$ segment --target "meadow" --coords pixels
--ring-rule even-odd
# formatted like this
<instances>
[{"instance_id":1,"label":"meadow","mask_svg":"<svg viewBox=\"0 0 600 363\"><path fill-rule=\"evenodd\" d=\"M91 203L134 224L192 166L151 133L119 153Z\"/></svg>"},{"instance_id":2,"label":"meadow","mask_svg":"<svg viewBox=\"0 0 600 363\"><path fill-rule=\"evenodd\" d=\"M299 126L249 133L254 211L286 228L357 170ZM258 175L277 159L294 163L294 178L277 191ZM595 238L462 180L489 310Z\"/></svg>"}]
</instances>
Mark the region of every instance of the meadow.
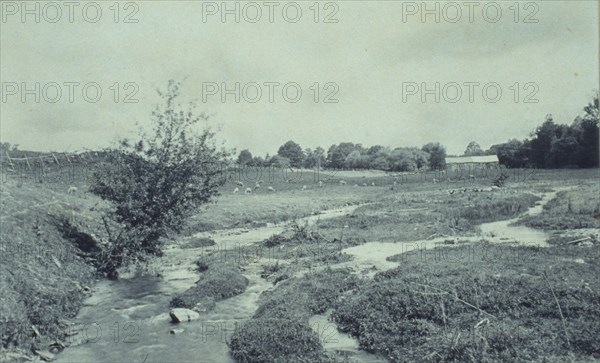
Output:
<instances>
[{"instance_id":1,"label":"meadow","mask_svg":"<svg viewBox=\"0 0 600 363\"><path fill-rule=\"evenodd\" d=\"M201 303L208 311L235 298L244 300L245 292L265 285L255 310L227 341L232 359L239 362L336 361L382 360L395 362L422 361L588 361L600 358L600 270L598 169L586 170L517 170L502 188L492 188L493 176L448 180L433 172L396 174L362 171L288 173L281 170L250 177L239 173L225 178L219 197L187 222L183 233L166 241L169 247L195 253L214 244L210 236L238 234L280 225L282 230L247 245L255 250L277 252L224 262L215 255L190 257L198 281L170 297L171 307L192 307ZM85 253L95 247L85 241L103 241L101 224L103 202L86 191L86 178L71 178L60 182L4 177L1 192L2 301L1 316L3 359L19 361L33 350L48 350L65 340L65 329L94 290L96 277ZM498 220L544 232L548 247L527 246L527 235L519 242L483 234L479 226ZM341 335L348 335L368 357L329 348L309 322L317 316L325 316ZM160 275L165 261L159 260L139 273ZM405 247L417 241L427 246L427 253L407 253ZM324 210L347 208L340 216L320 219ZM499 251L497 243L502 243L504 255L480 252ZM554 196L542 207L538 204L548 195ZM538 214L527 213L536 206L542 208ZM67 193L70 186L77 186L77 193ZM464 258L449 260L446 253ZM376 246L389 246L377 253Z\"/></svg>"}]
</instances>

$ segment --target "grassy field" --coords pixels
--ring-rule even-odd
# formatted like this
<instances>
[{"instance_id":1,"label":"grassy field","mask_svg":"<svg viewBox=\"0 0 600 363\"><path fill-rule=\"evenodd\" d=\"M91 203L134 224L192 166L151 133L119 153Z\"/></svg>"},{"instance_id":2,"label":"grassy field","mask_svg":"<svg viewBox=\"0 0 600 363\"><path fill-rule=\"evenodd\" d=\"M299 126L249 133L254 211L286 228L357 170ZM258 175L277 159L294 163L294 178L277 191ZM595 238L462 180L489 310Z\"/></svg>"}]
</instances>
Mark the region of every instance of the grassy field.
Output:
<instances>
[{"instance_id":1,"label":"grassy field","mask_svg":"<svg viewBox=\"0 0 600 363\"><path fill-rule=\"evenodd\" d=\"M274 249L280 253L273 259L260 261L260 276L273 284L273 288L261 297L259 310L234 336L230 344L231 353L239 362L318 361L335 359L309 327L309 317L328 311L339 329L357 339L361 348L391 361L587 361L600 358L599 325L600 318L599 211L598 174L597 170L515 171L503 189L492 189L491 177L440 182L435 173L397 175L365 171L327 172L330 179L307 171L297 178L263 175L260 188L244 195L245 187L254 187L254 180L244 179L244 189L230 180L222 186L220 196L187 222L183 237L188 237L183 248L195 248L215 244L210 239L190 237L197 232L241 227L247 229L317 214L322 210L352 205L358 208L348 215L320 221L315 225L291 224L289 230L259 243L258 247ZM85 296L93 292L95 273L83 251L95 248L87 242L103 240L100 226L102 202L86 192L87 182L84 178L42 184L35 180L5 180L1 187L0 245L2 254L0 324L3 348L0 359L46 347L63 339L68 320L75 316ZM456 252L473 245L454 245L462 237L478 238L480 223L517 218L519 224L547 231L551 247L544 249L512 246L518 259L452 261L407 259L401 256L391 257L397 268L368 277L351 268L354 257L342 250L369 242L406 242L446 237ZM211 260L198 262L198 284L172 300L172 305L191 307L200 302L208 306L244 291L248 283L242 274L246 263L221 265ZM523 216L524 211L537 204L545 193L561 189L538 215ZM75 195L66 193L71 185L79 189ZM488 243L482 237L478 247Z\"/></svg>"},{"instance_id":2,"label":"grassy field","mask_svg":"<svg viewBox=\"0 0 600 363\"><path fill-rule=\"evenodd\" d=\"M263 277L273 282L275 289L263 297L256 315L236 333L229 347L238 361L284 362L301 356L333 362L340 358L333 354L327 355L318 340L307 330L309 317L332 308L331 318L339 330L357 338L361 348L393 362L440 361L471 362L588 361L600 358L600 278L597 211L598 195L596 173L564 171L570 175L547 173L549 180L510 183L500 190L481 191L485 185L427 184L406 184L402 190L383 189L369 204L361 206L348 216L325 220L314 226L293 225L291 230L263 241L263 247L284 246L296 253L283 254L281 260L266 266ZM553 225L525 224L548 230L552 247L546 248L506 245L501 250L482 239L476 244L455 245L456 238L478 236L478 224L517 218L538 202L542 193L565 187L574 187L568 193L560 192L549 202L540 215L522 218L526 220L548 219L545 214L585 216L588 229L581 229L579 224ZM437 248L430 258L401 255L391 256L388 260L400 264L397 268L376 274L372 279L343 267L352 264L352 257L341 250L368 241L406 242L446 236L453 246ZM291 318L297 334L289 338L294 344L278 345L277 336L287 336L286 324ZM588 244L561 244L587 235L594 230ZM565 199L571 200L572 207L564 207ZM459 259L442 256L469 256ZM257 333L267 331L267 336Z\"/></svg>"}]
</instances>

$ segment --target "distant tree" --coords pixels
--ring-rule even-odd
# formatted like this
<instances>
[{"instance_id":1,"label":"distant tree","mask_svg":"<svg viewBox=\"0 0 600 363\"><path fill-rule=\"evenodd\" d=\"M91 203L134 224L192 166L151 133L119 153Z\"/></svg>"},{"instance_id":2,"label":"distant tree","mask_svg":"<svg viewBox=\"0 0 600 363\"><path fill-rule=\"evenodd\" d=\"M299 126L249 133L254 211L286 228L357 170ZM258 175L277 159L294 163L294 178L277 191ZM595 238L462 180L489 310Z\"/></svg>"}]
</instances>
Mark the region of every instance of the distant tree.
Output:
<instances>
[{"instance_id":1,"label":"distant tree","mask_svg":"<svg viewBox=\"0 0 600 363\"><path fill-rule=\"evenodd\" d=\"M345 167L351 169L365 169L369 167L368 159L368 155L361 155L361 152L358 150L353 150L346 158L344 164Z\"/></svg>"},{"instance_id":2,"label":"distant tree","mask_svg":"<svg viewBox=\"0 0 600 363\"><path fill-rule=\"evenodd\" d=\"M384 149L384 147L380 145L375 145L368 148L367 153L367 155L371 156L375 155Z\"/></svg>"},{"instance_id":3,"label":"distant tree","mask_svg":"<svg viewBox=\"0 0 600 363\"><path fill-rule=\"evenodd\" d=\"M514 139L512 139L507 142L502 144L493 145L489 148L497 155L500 164L504 165L509 168L522 168L528 166L528 151L524 142Z\"/></svg>"},{"instance_id":4,"label":"distant tree","mask_svg":"<svg viewBox=\"0 0 600 363\"><path fill-rule=\"evenodd\" d=\"M278 151L278 155L288 159L290 163L290 166L295 167L301 167L304 159L304 154L302 148L296 143L291 140L280 146Z\"/></svg>"},{"instance_id":5,"label":"distant tree","mask_svg":"<svg viewBox=\"0 0 600 363\"><path fill-rule=\"evenodd\" d=\"M422 151L423 151L429 154L428 163L430 169L435 170L441 169L445 167L446 149L439 143L432 143L427 144L422 147Z\"/></svg>"},{"instance_id":6,"label":"distant tree","mask_svg":"<svg viewBox=\"0 0 600 363\"><path fill-rule=\"evenodd\" d=\"M578 147L578 143L576 138L572 136L565 136L558 138L554 138L551 143L551 148L548 156L546 160L546 166L552 168L560 168L565 166L576 165L575 154Z\"/></svg>"},{"instance_id":7,"label":"distant tree","mask_svg":"<svg viewBox=\"0 0 600 363\"><path fill-rule=\"evenodd\" d=\"M288 158L281 156L278 154L270 158L269 163L270 166L280 168L286 168L290 166L291 166L290 161Z\"/></svg>"},{"instance_id":8,"label":"distant tree","mask_svg":"<svg viewBox=\"0 0 600 363\"><path fill-rule=\"evenodd\" d=\"M252 165L254 166L261 167L265 166L265 161L262 157L258 156L254 156L252 160Z\"/></svg>"},{"instance_id":9,"label":"distant tree","mask_svg":"<svg viewBox=\"0 0 600 363\"><path fill-rule=\"evenodd\" d=\"M428 165L428 158L429 157L428 153L421 150L417 148L412 148L413 157L416 165L418 169L420 169Z\"/></svg>"},{"instance_id":10,"label":"distant tree","mask_svg":"<svg viewBox=\"0 0 600 363\"><path fill-rule=\"evenodd\" d=\"M479 156L484 154L484 153L480 146L477 142L473 141L471 141L466 148L465 153L464 151L464 156Z\"/></svg>"},{"instance_id":11,"label":"distant tree","mask_svg":"<svg viewBox=\"0 0 600 363\"><path fill-rule=\"evenodd\" d=\"M396 148L390 153L389 160L389 164L390 170L395 171L413 171L417 169L416 161L415 160L414 155L410 149L406 148Z\"/></svg>"},{"instance_id":12,"label":"distant tree","mask_svg":"<svg viewBox=\"0 0 600 363\"><path fill-rule=\"evenodd\" d=\"M552 141L558 136L560 136L560 130L554 122L552 116L553 115L548 115L545 122L535 130L530 141L530 161L537 167L543 168L547 167L547 161L552 145ZM556 135L558 131L559 135Z\"/></svg>"},{"instance_id":13,"label":"distant tree","mask_svg":"<svg viewBox=\"0 0 600 363\"><path fill-rule=\"evenodd\" d=\"M315 150L307 149L305 151L306 156L304 162L304 167L311 168L324 167L326 162L325 154L325 150L318 146Z\"/></svg>"},{"instance_id":14,"label":"distant tree","mask_svg":"<svg viewBox=\"0 0 600 363\"><path fill-rule=\"evenodd\" d=\"M250 151L246 149L242 150L241 150L239 156L238 154L237 163L241 166L252 165L253 163L253 157Z\"/></svg>"},{"instance_id":15,"label":"distant tree","mask_svg":"<svg viewBox=\"0 0 600 363\"><path fill-rule=\"evenodd\" d=\"M349 142L343 142L338 145L332 145L329 149L327 155L327 163L329 167L343 169L345 166L345 162L348 155L353 152L356 148L354 144Z\"/></svg>"},{"instance_id":16,"label":"distant tree","mask_svg":"<svg viewBox=\"0 0 600 363\"><path fill-rule=\"evenodd\" d=\"M584 107L584 110L585 114L583 118L585 120L589 120L594 121L598 124L599 116L599 98L598 93L588 105Z\"/></svg>"},{"instance_id":17,"label":"distant tree","mask_svg":"<svg viewBox=\"0 0 600 363\"><path fill-rule=\"evenodd\" d=\"M597 95L587 106L583 107L585 113L583 117L575 120L572 126L578 141L578 147L574 157L578 166L586 168L599 166L599 100Z\"/></svg>"}]
</instances>

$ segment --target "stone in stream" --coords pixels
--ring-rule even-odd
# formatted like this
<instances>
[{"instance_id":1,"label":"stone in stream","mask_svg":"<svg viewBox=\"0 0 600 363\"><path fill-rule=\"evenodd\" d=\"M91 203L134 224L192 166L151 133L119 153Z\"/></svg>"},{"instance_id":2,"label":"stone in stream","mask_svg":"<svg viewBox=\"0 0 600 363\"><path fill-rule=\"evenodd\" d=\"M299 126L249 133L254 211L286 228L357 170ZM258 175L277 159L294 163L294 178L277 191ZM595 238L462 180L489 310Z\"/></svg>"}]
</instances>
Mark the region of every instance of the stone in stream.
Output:
<instances>
[{"instance_id":1,"label":"stone in stream","mask_svg":"<svg viewBox=\"0 0 600 363\"><path fill-rule=\"evenodd\" d=\"M184 332L184 329L171 329L170 332L170 334L175 334L173 335L179 334Z\"/></svg>"},{"instance_id":2,"label":"stone in stream","mask_svg":"<svg viewBox=\"0 0 600 363\"><path fill-rule=\"evenodd\" d=\"M181 308L173 308L169 313L173 323L187 322L197 320L200 318L200 314L195 311L189 309Z\"/></svg>"}]
</instances>

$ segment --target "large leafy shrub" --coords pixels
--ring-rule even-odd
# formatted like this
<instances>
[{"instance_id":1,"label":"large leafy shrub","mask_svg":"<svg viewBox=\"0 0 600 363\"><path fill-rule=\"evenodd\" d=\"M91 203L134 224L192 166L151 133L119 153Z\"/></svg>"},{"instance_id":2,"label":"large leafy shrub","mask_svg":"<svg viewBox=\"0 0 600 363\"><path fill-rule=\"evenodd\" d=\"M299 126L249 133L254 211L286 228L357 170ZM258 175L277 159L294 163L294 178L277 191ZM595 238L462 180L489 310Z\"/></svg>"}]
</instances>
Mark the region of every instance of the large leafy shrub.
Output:
<instances>
[{"instance_id":1,"label":"large leafy shrub","mask_svg":"<svg viewBox=\"0 0 600 363\"><path fill-rule=\"evenodd\" d=\"M180 91L178 82L170 81L166 92L160 93L165 105L157 106L152 114L153 126L149 133L142 130L137 141L122 140L116 148L107 151L105 160L97 168L90 188L91 192L110 202L114 208L110 210L108 220L114 222L109 229L109 242L101 258L100 270L111 275L128 260L143 259L150 255L162 255L161 238L172 232L180 232L184 219L195 213L200 205L207 203L218 193L218 187L221 182L221 163L227 152L218 150L214 143L214 133L207 128L198 130L199 123L209 117L195 112L195 103L191 102L186 110L178 102Z\"/></svg>"}]
</instances>

